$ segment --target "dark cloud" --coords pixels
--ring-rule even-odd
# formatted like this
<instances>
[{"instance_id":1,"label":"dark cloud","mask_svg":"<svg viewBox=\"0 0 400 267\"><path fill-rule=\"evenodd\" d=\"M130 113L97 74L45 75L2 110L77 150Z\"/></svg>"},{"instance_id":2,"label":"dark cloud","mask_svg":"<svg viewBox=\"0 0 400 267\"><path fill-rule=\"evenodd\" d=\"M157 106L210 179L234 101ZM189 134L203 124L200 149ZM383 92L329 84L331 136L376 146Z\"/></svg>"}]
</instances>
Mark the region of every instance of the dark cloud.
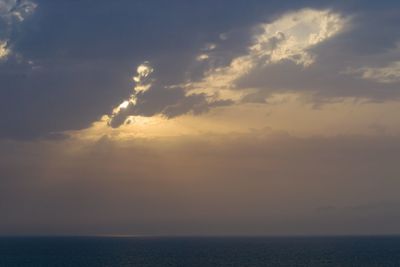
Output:
<instances>
[{"instance_id":1,"label":"dark cloud","mask_svg":"<svg viewBox=\"0 0 400 267\"><path fill-rule=\"evenodd\" d=\"M168 118L172 118L189 113L197 115L207 112L209 109L214 107L231 105L233 102L230 100L220 100L210 101L205 94L198 94L186 95L185 89L178 87L170 88L162 87L157 84L153 84L147 91L135 94L135 104L130 103L126 108L122 108L116 113L112 115L109 124L112 128L117 128L123 124L127 120L129 116L141 116L150 117L156 115L162 115Z\"/></svg>"},{"instance_id":2,"label":"dark cloud","mask_svg":"<svg viewBox=\"0 0 400 267\"><path fill-rule=\"evenodd\" d=\"M172 118L189 113L196 115L207 112L210 108L215 107L233 104L232 100L212 100L208 99L206 94L202 93L192 94L188 94L184 88L179 86L165 86L153 77L154 70L148 61L138 66L136 74L133 78L135 85L130 96L118 107L117 107L109 117L108 125L113 128L117 128L125 123L130 123L135 120L127 119L131 116L141 116L150 117L156 115L162 115L168 118Z\"/></svg>"},{"instance_id":3,"label":"dark cloud","mask_svg":"<svg viewBox=\"0 0 400 267\"><path fill-rule=\"evenodd\" d=\"M246 96L244 102L264 102L266 98L275 93L279 93L292 92L296 93L307 92L313 95L312 101L316 103L334 102L341 98L352 97L376 102L380 102L388 100L395 100L400 98L399 90L400 82L390 84L386 84L375 81L367 80L354 73L346 73L347 65L343 64L340 66L330 65L331 61L319 60L311 66L306 68L289 61L284 61L271 65L261 67L248 74L236 81L238 89L243 88L259 88L258 92ZM342 58L338 57L338 62L347 62Z\"/></svg>"},{"instance_id":4,"label":"dark cloud","mask_svg":"<svg viewBox=\"0 0 400 267\"><path fill-rule=\"evenodd\" d=\"M171 118L191 112L196 115L208 111L210 107L213 107L232 104L230 100L224 101L207 101L205 94L200 94L186 95L184 88L162 88L156 87L157 89L151 88L147 91L136 95L137 104L132 107L132 112L130 115L152 116L158 114L162 114L169 118Z\"/></svg>"},{"instance_id":5,"label":"dark cloud","mask_svg":"<svg viewBox=\"0 0 400 267\"><path fill-rule=\"evenodd\" d=\"M218 100L212 101L208 100L205 94L198 94L186 95L185 89L178 87L168 88L158 84L156 83L151 85L149 89L143 92L140 92L134 95L135 104L131 103L125 108L121 108L118 112L112 115L109 124L111 127L116 128L120 126L131 116L139 115L148 117L156 115L162 115L168 118L172 118L189 113L197 115L207 112L211 108L221 106L231 105L233 102L229 100Z\"/></svg>"},{"instance_id":6,"label":"dark cloud","mask_svg":"<svg viewBox=\"0 0 400 267\"><path fill-rule=\"evenodd\" d=\"M114 106L129 93L131 85L129 81L136 66L145 60L150 60L158 71L157 78L166 85L178 83L188 77L187 71L193 63L196 53L208 42L215 42L221 33L233 33L239 27L244 29L269 13L287 8L287 4L279 4L278 0L267 3L257 1L200 1L191 3L178 0L166 2L162 1L95 1L62 1L34 0L38 6L33 15L15 28L12 32L7 31L15 56L9 62L0 65L0 85L1 112L7 119L0 125L0 138L32 139L53 132L85 128L102 115L109 113Z\"/></svg>"},{"instance_id":7,"label":"dark cloud","mask_svg":"<svg viewBox=\"0 0 400 267\"><path fill-rule=\"evenodd\" d=\"M113 108L130 93L131 76L137 65L146 60L150 61L158 72L157 79L164 86L179 84L187 80L198 80L209 66L222 66L228 64L232 58L245 52L247 46L251 41L251 27L257 23L271 21L284 12L305 7L323 8L330 7L343 13L359 15L357 28L350 34L342 36L336 40L337 49L324 48L316 54L322 58L316 66L321 67L328 63L333 64L333 68L312 69L302 77L296 68L283 83L278 80L280 76L270 79L275 69L262 69L240 83L252 84L273 90L301 90L309 88L324 96L366 96L372 99L385 99L398 96L395 85L379 87L354 79L343 85L343 75L338 73L338 62L360 62L361 55L379 53L392 46L398 35L398 17L393 7L397 4L392 1L380 2L379 6L363 1L330 4L319 1L300 1L292 2L251 0L241 1L213 0L190 2L180 0L168 1L95 1L63 1L35 0L38 6L35 12L11 31L7 30L13 54L9 61L0 64L0 110L5 118L0 126L0 138L33 139L54 132L85 128L104 114L109 114ZM142 96L146 104L136 111L141 114L154 114L156 110L165 110L165 116L175 116L185 111L199 110L203 110L202 95L176 100L177 95L182 93L176 88L168 97L160 90L150 96ZM216 43L217 47L210 62L203 66L194 60L206 43ZM321 77L326 77L325 85L316 78L324 70ZM289 66L276 66L284 71L293 69ZM320 55L332 55L332 62ZM328 85L337 84L335 91ZM299 84L297 89L291 84Z\"/></svg>"}]
</instances>

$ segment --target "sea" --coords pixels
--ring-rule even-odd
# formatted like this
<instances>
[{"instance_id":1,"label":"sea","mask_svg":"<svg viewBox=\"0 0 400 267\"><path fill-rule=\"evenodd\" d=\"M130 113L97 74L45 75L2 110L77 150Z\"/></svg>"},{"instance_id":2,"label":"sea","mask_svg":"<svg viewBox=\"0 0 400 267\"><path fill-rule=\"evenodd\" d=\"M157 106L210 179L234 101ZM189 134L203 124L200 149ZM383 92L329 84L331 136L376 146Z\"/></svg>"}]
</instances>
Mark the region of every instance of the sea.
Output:
<instances>
[{"instance_id":1,"label":"sea","mask_svg":"<svg viewBox=\"0 0 400 267\"><path fill-rule=\"evenodd\" d=\"M222 266L253 267L262 266L281 267L311 266L320 267L324 266L341 267L400 267L400 237L395 236L355 237L346 237L183 237L38 237L0 237L0 267L24 267L28 266L41 267L110 267L114 266L159 267L175 266L184 267L215 267Z\"/></svg>"}]
</instances>

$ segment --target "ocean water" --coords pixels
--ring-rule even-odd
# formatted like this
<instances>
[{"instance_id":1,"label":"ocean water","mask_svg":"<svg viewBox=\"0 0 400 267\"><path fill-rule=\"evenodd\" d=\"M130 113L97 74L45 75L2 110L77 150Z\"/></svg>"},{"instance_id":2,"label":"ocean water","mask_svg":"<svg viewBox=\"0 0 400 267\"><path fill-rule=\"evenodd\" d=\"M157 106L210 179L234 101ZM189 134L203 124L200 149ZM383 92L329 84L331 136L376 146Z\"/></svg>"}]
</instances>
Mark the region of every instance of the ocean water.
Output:
<instances>
[{"instance_id":1,"label":"ocean water","mask_svg":"<svg viewBox=\"0 0 400 267\"><path fill-rule=\"evenodd\" d=\"M346 266L377 267L400 267L400 237L325 237L235 238L148 238L87 237L2 237L0 241L0 267L11 267L40 266L63 267L89 267L134 266L138 267L157 266L163 267L172 266L188 267L193 266L203 267L234 266L240 267L253 266L291 267L298 266L329 266L342 267Z\"/></svg>"}]
</instances>

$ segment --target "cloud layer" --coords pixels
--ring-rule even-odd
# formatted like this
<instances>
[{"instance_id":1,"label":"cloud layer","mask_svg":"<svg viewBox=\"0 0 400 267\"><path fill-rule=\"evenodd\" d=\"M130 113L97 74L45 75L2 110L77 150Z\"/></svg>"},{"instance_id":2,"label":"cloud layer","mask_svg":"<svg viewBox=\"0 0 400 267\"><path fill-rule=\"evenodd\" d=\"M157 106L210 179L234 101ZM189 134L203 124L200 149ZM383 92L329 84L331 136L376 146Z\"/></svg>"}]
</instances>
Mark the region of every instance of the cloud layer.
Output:
<instances>
[{"instance_id":1,"label":"cloud layer","mask_svg":"<svg viewBox=\"0 0 400 267\"><path fill-rule=\"evenodd\" d=\"M398 20L394 1L384 1L378 5L358 1L328 4L315 1L297 1L293 3L253 0L241 3L203 1L184 5L178 0L168 3L139 3L123 0L111 4L109 1L97 1L97 5L67 1L9 1L1 0L1 13L0 54L3 59L0 65L0 112L6 117L0 128L0 137L14 139L37 139L61 135L66 131L84 129L99 121L106 113L111 117L110 126L116 128L132 120L131 116L162 116L172 118L186 114L197 115L226 106L270 104L287 94L296 95L300 102L320 108L326 103L339 102L380 102L384 106L387 102L399 100L398 64L399 59ZM146 90L132 89L132 77L137 67L145 61L150 62L154 72ZM119 105L125 101L129 104L122 110ZM74 13L74 20L67 19ZM197 20L206 16L209 20Z\"/></svg>"},{"instance_id":2,"label":"cloud layer","mask_svg":"<svg viewBox=\"0 0 400 267\"><path fill-rule=\"evenodd\" d=\"M383 101L395 98L395 91L399 83L397 63L393 62L384 67L354 67L369 63L361 62L354 54L352 60L344 60L339 50L330 51L333 46L339 46L337 42L354 33L356 16L342 14L331 9L313 9L307 8L285 13L266 23L259 23L246 30L252 35L242 54L223 60L226 50L220 46L230 41L227 35L220 35L219 43L206 43L195 58L197 64L203 67L200 77L187 79L179 84L165 84L161 81L152 80L143 85L140 80L140 74L136 78L137 88L145 88L145 90L137 89L126 107L116 109L111 117L110 125L115 128L123 124L130 115L154 116L160 114L170 118L188 113L200 114L214 107L229 105L239 105L243 103L269 103L277 96L289 93L295 94L315 106L320 106L325 103L343 101L348 98L371 101ZM374 56L383 62L388 55L398 56L397 48Z\"/></svg>"},{"instance_id":3,"label":"cloud layer","mask_svg":"<svg viewBox=\"0 0 400 267\"><path fill-rule=\"evenodd\" d=\"M348 136L299 138L287 134L267 131L258 131L246 134L216 135L197 137L184 136L149 139L138 139L122 142L104 137L96 142L69 141L16 144L8 142L1 142L0 163L0 234L152 234L222 234L375 234L398 233L400 224L399 172L397 156L400 152L399 137L379 136Z\"/></svg>"},{"instance_id":4,"label":"cloud layer","mask_svg":"<svg viewBox=\"0 0 400 267\"><path fill-rule=\"evenodd\" d=\"M233 100L239 101L248 98L249 95L256 94L263 89L273 93L275 88L270 88L267 81L263 81L259 86L252 81L258 78L252 76L256 73L268 78L271 74L268 68L271 66L285 64L292 69L281 70L281 75L285 75L292 74L293 70L308 71L305 69L314 63L316 55L313 55L310 50L317 45L326 41L334 36L344 29L347 21L338 14L328 10L303 9L301 10L287 13L268 23L257 24L254 30L255 32L252 43L247 48L246 54L233 58L228 66L216 68L208 70L203 80L197 83L189 84L189 92L200 92L205 93L211 97L227 97ZM250 76L250 81L243 82L242 80L247 80Z\"/></svg>"}]
</instances>

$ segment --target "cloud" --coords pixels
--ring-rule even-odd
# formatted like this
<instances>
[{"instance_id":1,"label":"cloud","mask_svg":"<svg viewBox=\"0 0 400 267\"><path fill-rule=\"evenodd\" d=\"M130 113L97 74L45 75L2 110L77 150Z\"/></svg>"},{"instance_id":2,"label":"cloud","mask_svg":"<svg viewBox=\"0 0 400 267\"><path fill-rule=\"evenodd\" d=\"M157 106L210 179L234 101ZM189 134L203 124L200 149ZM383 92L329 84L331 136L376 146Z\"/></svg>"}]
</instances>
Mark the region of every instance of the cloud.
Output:
<instances>
[{"instance_id":1,"label":"cloud","mask_svg":"<svg viewBox=\"0 0 400 267\"><path fill-rule=\"evenodd\" d=\"M395 61L386 66L382 67L364 67L356 69L352 69L348 70L349 75L350 74L360 74L363 79L365 79L375 81L379 83L389 83L387 84L396 83L400 83L400 61Z\"/></svg>"},{"instance_id":2,"label":"cloud","mask_svg":"<svg viewBox=\"0 0 400 267\"><path fill-rule=\"evenodd\" d=\"M142 3L124 0L114 2L99 0L94 4L90 2L60 1L56 4L50 1L37 1L40 5L40 14L29 18L22 7L34 1L3 1L0 40L2 57L16 60L2 60L0 67L0 111L6 118L0 127L0 138L35 139L50 133L87 128L124 102L134 93L137 101L118 116L122 122L111 123L116 126L128 120L131 114L172 117L184 114L198 114L219 105L251 103L271 103L271 99L280 94L292 93L314 105L354 98L378 102L396 100L399 96L397 82L381 83L371 79L362 79L361 73L344 73L346 69L384 68L399 60L398 55L383 52L394 47L398 33L398 17L395 3L384 1L379 6L358 1L350 3L322 3L318 1L300 1L292 2L251 0L244 2L214 1L208 0L183 5L178 1L171 1L167 4ZM131 92L132 69L146 60L150 61L154 72L149 76L157 78L146 92ZM197 20L199 14L210 19L201 21ZM22 5L16 9L10 8L13 4ZM64 19L73 13L74 20ZM26 22L20 23L20 15Z\"/></svg>"},{"instance_id":3,"label":"cloud","mask_svg":"<svg viewBox=\"0 0 400 267\"><path fill-rule=\"evenodd\" d=\"M12 23L14 19L15 20L22 21L29 15L33 13L37 6L37 4L32 1L28 0L1 0L0 3L0 17L8 23Z\"/></svg>"},{"instance_id":4,"label":"cloud","mask_svg":"<svg viewBox=\"0 0 400 267\"><path fill-rule=\"evenodd\" d=\"M204 61L210 58L209 57L207 54L201 54L195 58L199 61Z\"/></svg>"},{"instance_id":5,"label":"cloud","mask_svg":"<svg viewBox=\"0 0 400 267\"><path fill-rule=\"evenodd\" d=\"M230 63L223 66L212 66L213 58L218 58L218 51L208 56L207 62L211 62L204 74L204 78L198 81L188 83L186 87L189 93L202 93L215 98L231 99L237 103L244 102L249 103L268 103L275 95L291 93L296 94L305 102L318 108L327 103L344 101L348 99L363 101L383 102L398 99L398 68L397 64L400 57L396 29L396 12L391 13L385 9L379 10L367 10L351 13L336 8L328 9L313 9L309 8L285 13L266 23L258 23L253 26L252 42L247 45L247 50L231 59ZM383 32L375 25L380 25L388 31Z\"/></svg>"},{"instance_id":6,"label":"cloud","mask_svg":"<svg viewBox=\"0 0 400 267\"><path fill-rule=\"evenodd\" d=\"M199 82L189 84L188 89L189 93L204 93L211 97L225 97L235 101L238 101L255 92L256 88L238 88L237 81L261 68L283 62L289 62L306 68L313 64L316 56L311 53L310 49L315 46L331 38L343 30L348 21L339 14L329 10L303 9L301 10L287 13L279 17L272 22L259 24L254 27L255 32L252 43L247 49L246 54L233 58L231 62L228 66L211 69L207 71L203 80Z\"/></svg>"},{"instance_id":7,"label":"cloud","mask_svg":"<svg viewBox=\"0 0 400 267\"><path fill-rule=\"evenodd\" d=\"M30 15L34 12L38 5L32 1L28 0L20 0L22 1L14 0L0 0L0 60L4 60L11 54L11 50L12 40L10 39L15 26L16 25L22 22Z\"/></svg>"},{"instance_id":8,"label":"cloud","mask_svg":"<svg viewBox=\"0 0 400 267\"><path fill-rule=\"evenodd\" d=\"M274 63L286 60L291 61L298 65L309 66L314 62L314 57L307 49L328 39L342 31L347 21L338 14L329 10L324 10L304 9L299 11L289 13L284 15L273 22L262 24L257 27L261 32L254 37L254 43L250 48L250 55L253 60L264 60L268 63Z\"/></svg>"},{"instance_id":9,"label":"cloud","mask_svg":"<svg viewBox=\"0 0 400 267\"><path fill-rule=\"evenodd\" d=\"M41 138L49 133L88 128L105 114L110 114L115 107L131 94L132 69L148 59L157 71L156 76L160 86L177 84L181 82L193 61L193 55L213 36L238 25L246 25L255 20L253 10L261 10L253 4L235 3L229 5L230 12L225 14L221 21L219 14L226 11L227 6L221 3L217 4L209 0L187 5L174 1L167 4L143 3L125 0L113 2L100 0L95 3L89 2L65 1L37 1L40 6L40 14L31 16L22 23L15 23L11 41L5 47L13 52L7 57L14 60L1 61L0 70L0 113L4 114L5 119L0 127L0 138L21 139L29 140ZM211 20L197 21L197 13L210 14ZM74 13L74 20L65 19ZM214 9L209 9L209 4L213 5ZM5 29L1 24L0 31Z\"/></svg>"},{"instance_id":10,"label":"cloud","mask_svg":"<svg viewBox=\"0 0 400 267\"><path fill-rule=\"evenodd\" d=\"M126 122L134 122L134 120L129 120L129 116L152 116L160 114L168 118L176 117L184 114L191 113L195 115L203 113L214 107L228 105L233 102L229 100L211 100L207 99L205 93L186 95L184 88L177 86L167 86L162 84L151 76L154 70L147 61L137 67L136 75L133 78L135 85L132 90L133 91L130 97L122 102L119 106L115 108L109 119L108 125L114 128L118 128Z\"/></svg>"},{"instance_id":11,"label":"cloud","mask_svg":"<svg viewBox=\"0 0 400 267\"><path fill-rule=\"evenodd\" d=\"M150 77L154 70L147 61L137 68L137 75L133 78L136 83L130 98L124 101L124 106L117 107L111 116L109 123L111 127L116 128L123 124L129 116L137 115L152 116L158 114L162 114L169 118L178 116L187 113L200 114L212 107L227 105L246 97L248 93L254 92L250 87L248 91L240 90L235 90L235 82L255 69L265 65L275 64L284 61L289 61L296 65L307 67L313 63L315 56L308 52L310 48L332 37L344 28L346 21L340 15L329 10L302 9L298 11L287 13L270 23L259 24L255 28L256 33L253 37L253 41L247 50L247 55L237 57L233 59L231 64L225 67L208 70L203 80L199 82L189 82L188 84L171 86L163 85ZM210 52L216 49L217 45L213 43L208 43L200 50L204 52ZM203 53L196 57L196 61L204 61L210 58L209 54Z\"/></svg>"},{"instance_id":12,"label":"cloud","mask_svg":"<svg viewBox=\"0 0 400 267\"><path fill-rule=\"evenodd\" d=\"M266 23L259 23L252 27L253 36L244 53L233 57L226 66L215 64L216 60L220 55L222 44L206 43L200 50L200 55L196 56L195 60L211 68L205 69L203 78L197 81L189 79L181 84L169 85L148 77L155 70L146 63L142 67L146 72L147 82L142 84L140 73L134 79L137 83L131 98L124 103L131 103L123 107L116 108L111 116L109 125L116 128L125 123L135 121L129 116L152 116L161 114L167 118L171 118L189 113L194 114L202 114L214 107L246 103L271 103L277 94L293 93L298 95L300 100L312 103L314 107L320 106L326 103L341 101L346 98L354 98L378 100L383 97L390 97L393 91L390 85L380 91L376 90L376 83L372 83L366 80L382 81L387 84L396 83L395 78L397 72L395 62L388 67L379 69L361 68L350 73L349 63L342 59L340 53L334 49L331 55L329 49L347 35L353 35L356 28L352 26L356 17L342 14L331 9L315 9L307 8L285 13ZM366 81L361 81L356 77L355 72L362 72ZM361 64L355 60L352 65Z\"/></svg>"},{"instance_id":13,"label":"cloud","mask_svg":"<svg viewBox=\"0 0 400 267\"><path fill-rule=\"evenodd\" d=\"M7 42L5 41L0 41L0 60L3 60L9 55L10 51L7 47Z\"/></svg>"}]
</instances>

